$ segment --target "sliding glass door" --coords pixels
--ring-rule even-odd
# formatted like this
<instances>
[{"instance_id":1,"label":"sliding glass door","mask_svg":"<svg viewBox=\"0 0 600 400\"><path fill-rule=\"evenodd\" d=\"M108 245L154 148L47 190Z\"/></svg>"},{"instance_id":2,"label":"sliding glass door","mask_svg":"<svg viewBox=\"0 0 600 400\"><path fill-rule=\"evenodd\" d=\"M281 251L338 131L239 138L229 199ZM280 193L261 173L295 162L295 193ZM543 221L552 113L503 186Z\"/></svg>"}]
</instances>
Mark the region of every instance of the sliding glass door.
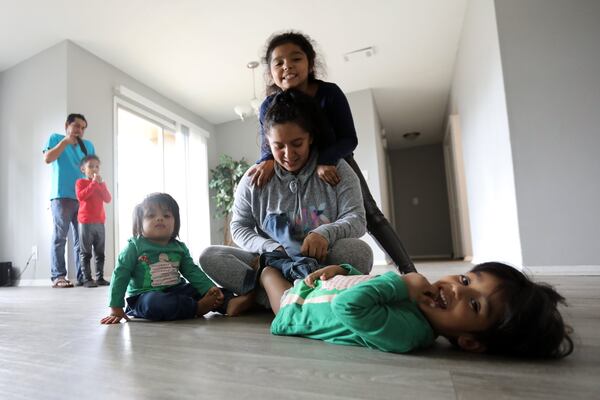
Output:
<instances>
[{"instance_id":1,"label":"sliding glass door","mask_svg":"<svg viewBox=\"0 0 600 400\"><path fill-rule=\"evenodd\" d=\"M154 192L165 192L174 197L180 206L181 220L180 240L184 241L192 251L195 258L205 246L210 245L210 235L205 228L209 223L208 200L208 188L206 180L206 146L205 141L192 135L187 127L180 124L161 123L161 119L135 111L119 104L116 108L117 116L117 137L116 141L117 157L116 203L117 213L116 244L119 250L123 248L132 234L132 215L134 207L148 194Z\"/></svg>"}]
</instances>

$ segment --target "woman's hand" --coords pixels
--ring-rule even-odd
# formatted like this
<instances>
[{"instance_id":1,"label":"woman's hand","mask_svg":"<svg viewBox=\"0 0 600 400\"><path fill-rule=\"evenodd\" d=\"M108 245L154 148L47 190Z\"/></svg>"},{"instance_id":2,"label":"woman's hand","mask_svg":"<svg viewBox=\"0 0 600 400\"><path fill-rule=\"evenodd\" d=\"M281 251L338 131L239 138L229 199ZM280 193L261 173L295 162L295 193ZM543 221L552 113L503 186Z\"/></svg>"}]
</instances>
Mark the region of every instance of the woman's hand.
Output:
<instances>
[{"instance_id":1,"label":"woman's hand","mask_svg":"<svg viewBox=\"0 0 600 400\"><path fill-rule=\"evenodd\" d=\"M435 307L435 298L437 290L424 276L415 272L413 273L409 273L401 277L407 285L410 299L415 301L419 304L422 304L431 307Z\"/></svg>"},{"instance_id":2,"label":"woman's hand","mask_svg":"<svg viewBox=\"0 0 600 400\"><path fill-rule=\"evenodd\" d=\"M337 167L330 165L317 165L317 173L320 179L332 186L336 186L340 182L340 178L337 172Z\"/></svg>"},{"instance_id":3,"label":"woman's hand","mask_svg":"<svg viewBox=\"0 0 600 400\"><path fill-rule=\"evenodd\" d=\"M314 288L314 283L316 280L320 280L324 281L329 279L337 275L347 275L348 271L339 265L329 265L313 272L307 276L304 280L305 284L310 287Z\"/></svg>"},{"instance_id":4,"label":"woman's hand","mask_svg":"<svg viewBox=\"0 0 600 400\"><path fill-rule=\"evenodd\" d=\"M126 321L130 320L128 316L124 312L123 308L115 307L111 307L111 314L100 320L101 324L115 324L120 322L123 317Z\"/></svg>"},{"instance_id":5,"label":"woman's hand","mask_svg":"<svg viewBox=\"0 0 600 400\"><path fill-rule=\"evenodd\" d=\"M310 232L305 238L302 244L301 248L301 252L303 256L315 258L320 262L324 261L327 255L328 247L329 243L327 239L321 235L314 232Z\"/></svg>"},{"instance_id":6,"label":"woman's hand","mask_svg":"<svg viewBox=\"0 0 600 400\"><path fill-rule=\"evenodd\" d=\"M249 169L247 173L251 178L251 184L260 187L264 186L274 175L274 160L267 160L255 165Z\"/></svg>"}]
</instances>

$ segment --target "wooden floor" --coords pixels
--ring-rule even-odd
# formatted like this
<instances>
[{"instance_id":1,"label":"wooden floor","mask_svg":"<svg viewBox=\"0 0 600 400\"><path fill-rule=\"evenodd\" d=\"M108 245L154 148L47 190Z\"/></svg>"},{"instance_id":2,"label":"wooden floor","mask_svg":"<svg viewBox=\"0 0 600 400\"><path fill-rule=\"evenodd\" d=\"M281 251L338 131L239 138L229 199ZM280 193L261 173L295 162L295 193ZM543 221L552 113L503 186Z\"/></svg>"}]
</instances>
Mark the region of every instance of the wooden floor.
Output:
<instances>
[{"instance_id":1,"label":"wooden floor","mask_svg":"<svg viewBox=\"0 0 600 400\"><path fill-rule=\"evenodd\" d=\"M409 355L390 354L358 347L340 346L299 338L273 336L269 334L270 312L235 318L213 315L208 318L168 323L131 322L113 326L100 326L99 319L107 313L107 288L77 288L61 290L37 287L0 288L0 398L5 399L276 399L507 399L600 399L600 277L551 276L544 280L555 285L571 304L564 314L575 330L576 350L569 358L556 362L518 361L495 357L468 354L454 350L441 338L432 349ZM464 265L418 264L420 271L433 280L445 274L464 270Z\"/></svg>"}]
</instances>

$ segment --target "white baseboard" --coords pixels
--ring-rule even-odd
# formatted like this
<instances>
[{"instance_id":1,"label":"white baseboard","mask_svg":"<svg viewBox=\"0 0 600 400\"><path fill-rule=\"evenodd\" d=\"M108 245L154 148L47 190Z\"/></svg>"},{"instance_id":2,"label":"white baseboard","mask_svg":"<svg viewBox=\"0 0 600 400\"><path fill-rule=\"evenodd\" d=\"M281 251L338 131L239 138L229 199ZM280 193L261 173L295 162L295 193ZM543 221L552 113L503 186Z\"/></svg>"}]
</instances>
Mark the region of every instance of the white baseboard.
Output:
<instances>
[{"instance_id":1,"label":"white baseboard","mask_svg":"<svg viewBox=\"0 0 600 400\"><path fill-rule=\"evenodd\" d=\"M600 265L574 265L570 266L527 266L523 268L524 272L534 275L554 275L577 276L595 276L600 275Z\"/></svg>"}]
</instances>

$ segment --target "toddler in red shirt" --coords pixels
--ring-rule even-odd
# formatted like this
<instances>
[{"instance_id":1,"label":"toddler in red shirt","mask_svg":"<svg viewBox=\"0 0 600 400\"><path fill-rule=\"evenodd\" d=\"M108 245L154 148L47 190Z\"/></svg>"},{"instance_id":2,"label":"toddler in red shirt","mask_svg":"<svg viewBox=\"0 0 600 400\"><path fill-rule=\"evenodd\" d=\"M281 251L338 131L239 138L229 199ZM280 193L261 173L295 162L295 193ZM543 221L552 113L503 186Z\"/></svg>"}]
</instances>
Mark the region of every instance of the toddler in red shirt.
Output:
<instances>
[{"instance_id":1,"label":"toddler in red shirt","mask_svg":"<svg viewBox=\"0 0 600 400\"><path fill-rule=\"evenodd\" d=\"M80 256L84 281L80 283L85 287L107 286L111 283L104 279L105 243L105 218L104 203L111 202L111 195L99 173L100 161L96 155L88 155L81 160L80 168L86 178L76 180L76 194L80 203L78 213L80 248ZM92 249L95 257L96 281L92 278L90 263L92 256Z\"/></svg>"}]
</instances>

